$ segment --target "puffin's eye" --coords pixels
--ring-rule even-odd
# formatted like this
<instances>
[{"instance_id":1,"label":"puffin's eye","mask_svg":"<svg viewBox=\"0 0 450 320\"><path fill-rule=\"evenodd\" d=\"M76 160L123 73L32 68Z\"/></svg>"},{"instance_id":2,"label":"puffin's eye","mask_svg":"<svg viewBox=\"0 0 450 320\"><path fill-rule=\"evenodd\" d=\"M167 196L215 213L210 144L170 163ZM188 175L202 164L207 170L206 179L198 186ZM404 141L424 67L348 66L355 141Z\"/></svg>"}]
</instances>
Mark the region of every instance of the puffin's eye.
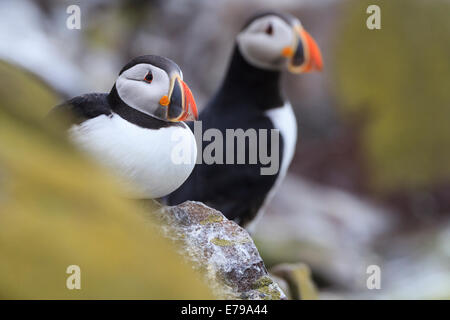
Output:
<instances>
[{"instance_id":1,"label":"puffin's eye","mask_svg":"<svg viewBox=\"0 0 450 320\"><path fill-rule=\"evenodd\" d=\"M145 82L150 83L153 81L153 75L151 71L149 71L145 77L144 80Z\"/></svg>"},{"instance_id":2,"label":"puffin's eye","mask_svg":"<svg viewBox=\"0 0 450 320\"><path fill-rule=\"evenodd\" d=\"M273 34L273 27L271 23L266 27L265 32L266 34L271 35Z\"/></svg>"}]
</instances>

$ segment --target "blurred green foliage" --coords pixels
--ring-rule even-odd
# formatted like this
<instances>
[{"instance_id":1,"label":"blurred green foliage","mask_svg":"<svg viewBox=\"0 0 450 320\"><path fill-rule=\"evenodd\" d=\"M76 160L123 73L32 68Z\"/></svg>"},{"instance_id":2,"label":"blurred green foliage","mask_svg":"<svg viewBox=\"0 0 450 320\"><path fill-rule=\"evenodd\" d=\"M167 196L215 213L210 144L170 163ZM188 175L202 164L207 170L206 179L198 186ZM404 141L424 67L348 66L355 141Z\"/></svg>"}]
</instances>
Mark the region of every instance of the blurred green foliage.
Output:
<instances>
[{"instance_id":1,"label":"blurred green foliage","mask_svg":"<svg viewBox=\"0 0 450 320\"><path fill-rule=\"evenodd\" d=\"M144 299L207 299L212 297L209 291L194 272L173 249L172 245L155 233L155 227L140 207L120 197L121 192L114 178L76 152L59 131L48 128L40 118L59 99L49 89L32 76L15 68L2 63L0 67L0 146L0 298L25 299L129 298ZM81 290L67 290L66 285L66 268L73 264L81 266Z\"/></svg>"},{"instance_id":2,"label":"blurred green foliage","mask_svg":"<svg viewBox=\"0 0 450 320\"><path fill-rule=\"evenodd\" d=\"M366 113L369 121L363 132L363 141L369 167L370 181L373 188L381 193L400 189L407 190L426 188L450 179L450 21L450 3L446 1L392 0L365 1L354 0L349 3L343 15L343 23L336 39L335 69L337 92L342 110L347 116L357 113ZM369 30L366 26L367 13L366 8L371 4L378 4L381 9L382 30Z\"/></svg>"},{"instance_id":3,"label":"blurred green foliage","mask_svg":"<svg viewBox=\"0 0 450 320\"><path fill-rule=\"evenodd\" d=\"M57 104L61 99L55 92L37 77L33 74L0 60L0 101L2 109L7 109L11 112L27 115L29 119L36 119L43 118L51 108Z\"/></svg>"}]
</instances>

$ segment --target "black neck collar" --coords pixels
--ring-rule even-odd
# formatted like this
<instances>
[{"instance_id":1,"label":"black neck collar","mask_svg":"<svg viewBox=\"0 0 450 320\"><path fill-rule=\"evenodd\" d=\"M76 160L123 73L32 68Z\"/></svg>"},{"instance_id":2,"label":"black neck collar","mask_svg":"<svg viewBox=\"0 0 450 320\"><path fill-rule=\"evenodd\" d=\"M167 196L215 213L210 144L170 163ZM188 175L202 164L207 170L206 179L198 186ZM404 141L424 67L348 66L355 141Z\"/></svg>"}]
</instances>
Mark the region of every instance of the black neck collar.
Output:
<instances>
[{"instance_id":1,"label":"black neck collar","mask_svg":"<svg viewBox=\"0 0 450 320\"><path fill-rule=\"evenodd\" d=\"M134 124L144 128L151 129L157 129L169 127L173 126L177 126L184 127L183 123L177 122L170 122L161 120L148 115L133 108L126 104L119 96L115 84L112 89L107 98L112 111L114 112L124 119Z\"/></svg>"},{"instance_id":2,"label":"black neck collar","mask_svg":"<svg viewBox=\"0 0 450 320\"><path fill-rule=\"evenodd\" d=\"M230 99L241 99L247 104L261 110L266 110L278 107L284 104L285 99L281 87L281 72L277 71L265 70L251 65L244 59L236 45L229 65L228 72L219 91L219 96L231 103Z\"/></svg>"}]
</instances>

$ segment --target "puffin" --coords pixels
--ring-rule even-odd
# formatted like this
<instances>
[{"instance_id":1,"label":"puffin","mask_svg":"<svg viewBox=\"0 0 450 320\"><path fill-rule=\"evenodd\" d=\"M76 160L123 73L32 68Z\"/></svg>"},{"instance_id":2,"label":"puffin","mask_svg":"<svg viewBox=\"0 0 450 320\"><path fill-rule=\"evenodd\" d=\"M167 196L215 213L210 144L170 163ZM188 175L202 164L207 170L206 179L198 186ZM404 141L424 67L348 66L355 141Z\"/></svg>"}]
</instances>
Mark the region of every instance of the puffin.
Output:
<instances>
[{"instance_id":1,"label":"puffin","mask_svg":"<svg viewBox=\"0 0 450 320\"><path fill-rule=\"evenodd\" d=\"M147 55L134 58L124 66L109 93L91 93L75 97L53 108L47 116L50 121L70 120L63 123L70 139L79 149L113 171L123 184L127 196L138 199L156 199L166 196L178 188L188 177L194 168L197 154L197 148L194 135L184 121L194 121L198 116L197 108L192 92L184 81L182 72L176 63L167 58L154 55Z\"/></svg>"},{"instance_id":2,"label":"puffin","mask_svg":"<svg viewBox=\"0 0 450 320\"><path fill-rule=\"evenodd\" d=\"M249 129L275 131L279 132L279 142L275 149L279 155L279 168L275 174L267 175L261 174L261 168L266 165L259 159L256 163L226 164L218 163L198 163L190 177L182 186L167 197L166 202L170 205L175 205L187 200L200 201L220 211L229 219L251 231L264 210L264 206L270 201L285 175L295 152L297 136L297 122L290 103L286 98L281 85L281 77L284 71L298 74L322 70L323 66L321 52L316 42L302 25L299 19L290 14L272 11L258 12L247 21L236 38L234 49L221 86L199 115L203 132L212 128L219 130L225 138L227 129L241 129L245 132ZM258 139L258 144L252 145L246 140L246 160L251 149L264 146L266 150L272 150L270 139L265 142ZM203 138L198 144L199 156L208 144ZM225 142L222 153L230 152Z\"/></svg>"}]
</instances>

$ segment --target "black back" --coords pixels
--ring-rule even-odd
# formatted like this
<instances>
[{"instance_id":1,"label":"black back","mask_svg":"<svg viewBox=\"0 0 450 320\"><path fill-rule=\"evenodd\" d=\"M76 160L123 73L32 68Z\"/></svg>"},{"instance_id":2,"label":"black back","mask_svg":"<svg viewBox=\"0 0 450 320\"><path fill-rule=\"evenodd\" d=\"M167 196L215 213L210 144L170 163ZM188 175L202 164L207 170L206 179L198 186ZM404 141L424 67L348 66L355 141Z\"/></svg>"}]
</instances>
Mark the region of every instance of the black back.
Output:
<instances>
[{"instance_id":1,"label":"black back","mask_svg":"<svg viewBox=\"0 0 450 320\"><path fill-rule=\"evenodd\" d=\"M66 128L75 124L79 124L85 121L102 115L113 116L113 112L128 121L143 128L158 130L157 129L173 126L185 127L182 123L165 121L152 117L133 108L124 103L120 98L114 84L114 86L109 94L103 93L95 93L87 94L73 98L53 108L48 115L49 121L58 121L62 119L67 119Z\"/></svg>"},{"instance_id":2,"label":"black back","mask_svg":"<svg viewBox=\"0 0 450 320\"><path fill-rule=\"evenodd\" d=\"M251 128L258 129L268 129L269 134L267 150L270 150L270 130L274 128L272 121L263 113L269 109L279 107L285 103L280 87L280 72L263 70L252 66L246 62L236 47L233 54L227 74L222 85L214 97L200 114L199 118L202 122L203 132L210 128L216 128L221 131L225 141L225 129L241 129L246 130ZM210 165L198 164L185 184L167 198L169 204L173 205L188 200L201 201L221 211L227 218L232 219L242 225L246 224L254 218L279 175L260 175L261 164L236 164L236 159L234 164L216 164ZM283 141L280 134L279 155L280 167L282 160ZM246 160L248 160L249 143L246 147L247 151ZM202 144L202 149L209 144L210 141ZM226 155L226 145L222 154Z\"/></svg>"},{"instance_id":3,"label":"black back","mask_svg":"<svg viewBox=\"0 0 450 320\"><path fill-rule=\"evenodd\" d=\"M69 120L65 124L69 127L74 124L79 124L87 120L103 115L112 115L110 106L107 100L107 94L101 93L91 93L75 97L53 108L48 114L47 119L51 121L59 121L63 119Z\"/></svg>"}]
</instances>

